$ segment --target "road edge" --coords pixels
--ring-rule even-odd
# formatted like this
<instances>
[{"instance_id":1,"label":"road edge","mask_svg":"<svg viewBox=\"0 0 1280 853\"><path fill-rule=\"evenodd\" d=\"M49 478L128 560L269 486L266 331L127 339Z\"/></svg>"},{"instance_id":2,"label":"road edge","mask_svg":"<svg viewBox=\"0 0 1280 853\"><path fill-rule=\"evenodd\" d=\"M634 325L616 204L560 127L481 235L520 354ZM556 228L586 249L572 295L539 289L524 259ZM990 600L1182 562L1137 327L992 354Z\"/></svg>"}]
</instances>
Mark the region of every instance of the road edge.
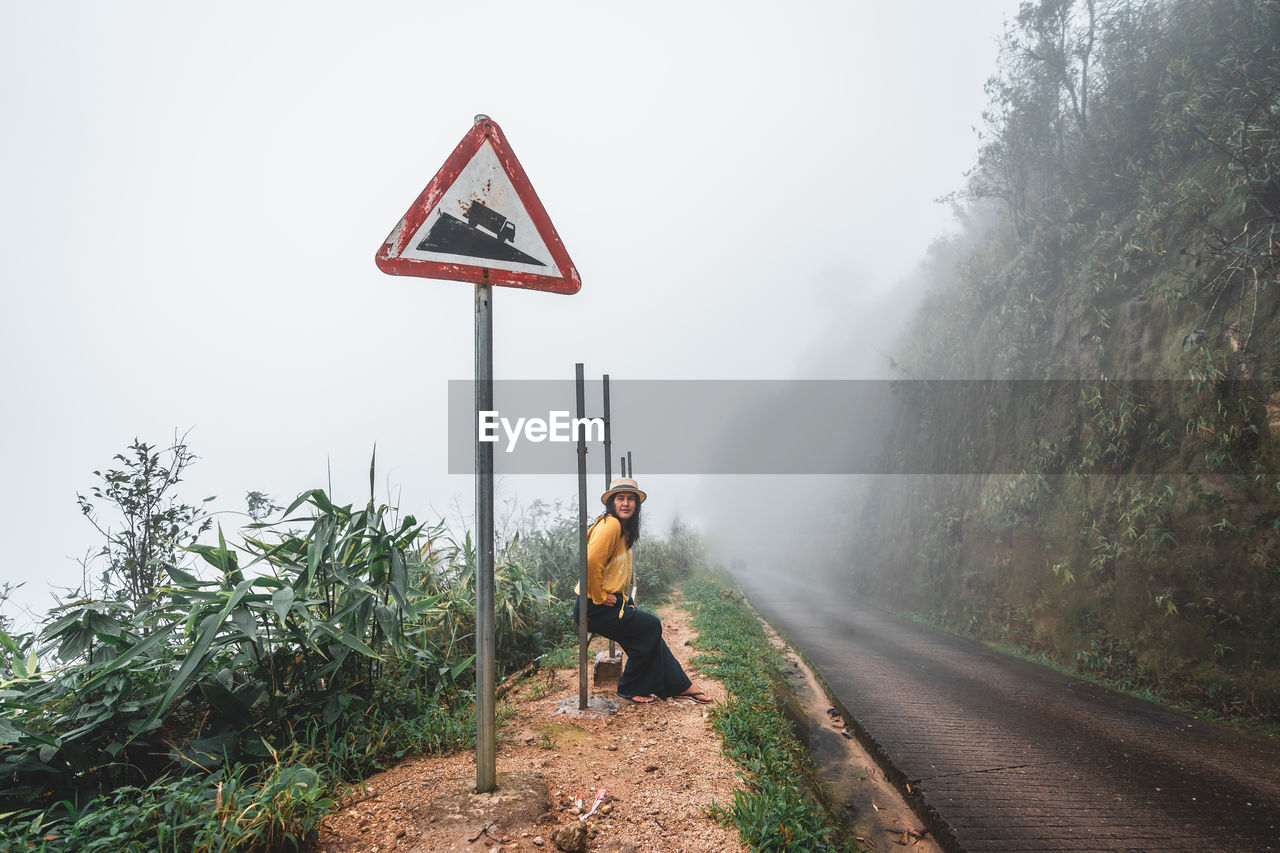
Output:
<instances>
[{"instance_id":1,"label":"road edge","mask_svg":"<svg viewBox=\"0 0 1280 853\"><path fill-rule=\"evenodd\" d=\"M744 593L744 602L762 623L766 625L779 636L811 672L831 704L840 714L858 741L889 780L891 784L941 847L948 853L966 853L954 833L938 811L926 800L918 782L914 783L895 765L887 752L857 717L833 692L820 670L814 663L787 634L761 613Z\"/></svg>"}]
</instances>

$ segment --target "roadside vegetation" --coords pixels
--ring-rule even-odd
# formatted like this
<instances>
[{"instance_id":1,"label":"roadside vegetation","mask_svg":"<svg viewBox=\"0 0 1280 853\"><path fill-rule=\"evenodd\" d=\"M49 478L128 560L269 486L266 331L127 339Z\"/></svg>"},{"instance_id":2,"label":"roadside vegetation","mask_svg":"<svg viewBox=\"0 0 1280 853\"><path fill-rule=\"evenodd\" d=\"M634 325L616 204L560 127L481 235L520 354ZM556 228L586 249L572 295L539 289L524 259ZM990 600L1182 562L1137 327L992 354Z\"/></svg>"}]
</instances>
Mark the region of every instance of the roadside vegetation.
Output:
<instances>
[{"instance_id":1,"label":"roadside vegetation","mask_svg":"<svg viewBox=\"0 0 1280 853\"><path fill-rule=\"evenodd\" d=\"M961 633L1035 654L1088 677L1236 720L1280 724L1280 495L1280 0L1032 0L1007 24L973 172L955 199L963 229L937 244L923 270L932 286L895 358L903 379L896 444L885 456L911 460L913 475L884 479L857 520L850 582L861 592Z\"/></svg>"},{"instance_id":2,"label":"roadside vegetation","mask_svg":"<svg viewBox=\"0 0 1280 853\"><path fill-rule=\"evenodd\" d=\"M102 552L85 561L84 586L51 611L38 631L22 634L0 624L0 847L11 851L268 851L309 849L334 801L373 772L407 755L474 748L474 550L469 539L375 501L371 462L369 498L362 504L339 503L323 489L308 490L284 508L259 491L246 494L248 522L234 540L198 505L180 499L183 472L197 459L182 440L165 449L135 441L80 499L82 511L103 536ZM706 574L704 548L694 532L677 521L663 537L648 530L636 553L643 600L662 601L680 584L700 636L698 666L726 684L730 697L712 719L748 786L713 812L756 850L845 850L839 831L802 781L808 758L773 695L783 665L755 617L724 577ZM577 658L569 604L577 568L576 512L537 502L505 525L496 561L495 606L499 682L542 657Z\"/></svg>"},{"instance_id":3,"label":"roadside vegetation","mask_svg":"<svg viewBox=\"0 0 1280 853\"><path fill-rule=\"evenodd\" d=\"M21 633L0 622L0 847L11 851L236 851L307 849L335 798L376 770L409 754L474 747L475 553L472 540L375 500L372 462L367 501L344 504L322 489L307 490L283 508L262 492L246 493L248 524L233 536L212 520L204 502L186 503L179 494L184 470L197 459L181 439L165 449L136 440L80 499L81 511L103 536L103 550L85 561L84 586L67 597L35 632ZM538 503L513 522L497 544L494 597L499 681L573 638L568 602L576 579L577 517ZM678 523L668 539L648 533L637 557L647 596L658 597L697 560L701 545Z\"/></svg>"},{"instance_id":4,"label":"roadside vegetation","mask_svg":"<svg viewBox=\"0 0 1280 853\"><path fill-rule=\"evenodd\" d=\"M736 586L729 579L700 570L681 587L698 634L695 646L703 651L692 661L701 671L723 681L730 698L712 712L712 722L723 739L728 756L737 764L746 787L737 789L732 804L713 804L712 814L738 830L743 843L755 851L826 851L863 850L846 839L840 821L825 809L820 799L807 787L809 757L776 698L775 684L784 682L784 662L766 638L759 618L746 606Z\"/></svg>"}]
</instances>

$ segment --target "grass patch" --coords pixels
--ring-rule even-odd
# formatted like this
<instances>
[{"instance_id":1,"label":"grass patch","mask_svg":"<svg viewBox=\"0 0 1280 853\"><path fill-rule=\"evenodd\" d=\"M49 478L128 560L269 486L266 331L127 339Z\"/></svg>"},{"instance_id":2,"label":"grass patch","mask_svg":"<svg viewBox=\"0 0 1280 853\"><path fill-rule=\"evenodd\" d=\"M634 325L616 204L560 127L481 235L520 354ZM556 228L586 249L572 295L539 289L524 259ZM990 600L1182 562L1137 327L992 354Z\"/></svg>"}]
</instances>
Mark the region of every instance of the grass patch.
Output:
<instances>
[{"instance_id":1,"label":"grass patch","mask_svg":"<svg viewBox=\"0 0 1280 853\"><path fill-rule=\"evenodd\" d=\"M579 652L576 633L573 639L573 644L559 647L548 653L544 662L545 667L551 670L577 668L579 661Z\"/></svg>"},{"instance_id":2,"label":"grass patch","mask_svg":"<svg viewBox=\"0 0 1280 853\"><path fill-rule=\"evenodd\" d=\"M724 682L730 698L712 712L711 720L746 786L736 791L732 805L713 804L708 808L713 817L737 828L743 843L756 851L841 851L866 849L849 846L840 827L802 783L809 759L783 712L775 705L772 677L784 678L784 664L778 652L770 645L758 617L744 605L739 591L723 576L697 572L684 584L685 608L691 612L698 637L695 646L701 651L692 661L703 672Z\"/></svg>"}]
</instances>

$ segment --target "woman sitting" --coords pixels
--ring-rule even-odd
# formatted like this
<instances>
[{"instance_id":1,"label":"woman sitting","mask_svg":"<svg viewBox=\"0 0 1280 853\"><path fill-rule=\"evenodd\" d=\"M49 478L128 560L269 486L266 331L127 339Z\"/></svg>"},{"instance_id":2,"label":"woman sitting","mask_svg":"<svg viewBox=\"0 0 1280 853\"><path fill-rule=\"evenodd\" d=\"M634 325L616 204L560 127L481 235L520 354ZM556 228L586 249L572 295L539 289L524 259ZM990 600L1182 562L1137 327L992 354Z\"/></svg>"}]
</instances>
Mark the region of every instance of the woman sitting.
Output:
<instances>
[{"instance_id":1,"label":"woman sitting","mask_svg":"<svg viewBox=\"0 0 1280 853\"><path fill-rule=\"evenodd\" d=\"M628 658L617 685L618 696L633 703L646 704L669 698L686 698L709 705L713 700L704 693L696 690L663 639L661 621L653 614L637 609L627 594L632 584L632 548L639 537L641 506L647 497L633 478L614 479L600 499L607 509L592 525L588 533L587 558L587 626L589 631L619 643ZM574 619L578 619L578 607L583 597L575 586Z\"/></svg>"}]
</instances>

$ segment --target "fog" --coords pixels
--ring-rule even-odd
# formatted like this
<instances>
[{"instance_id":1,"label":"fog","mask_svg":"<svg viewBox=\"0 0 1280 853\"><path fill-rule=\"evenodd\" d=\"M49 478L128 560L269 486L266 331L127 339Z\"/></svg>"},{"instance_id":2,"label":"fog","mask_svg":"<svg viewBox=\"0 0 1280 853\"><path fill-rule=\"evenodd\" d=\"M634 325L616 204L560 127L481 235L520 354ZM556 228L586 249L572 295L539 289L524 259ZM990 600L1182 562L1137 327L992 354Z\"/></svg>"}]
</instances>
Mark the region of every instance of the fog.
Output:
<instances>
[{"instance_id":1,"label":"fog","mask_svg":"<svg viewBox=\"0 0 1280 853\"><path fill-rule=\"evenodd\" d=\"M286 503L305 489L331 486L340 503L364 502L376 446L378 496L418 515L469 525L474 480L448 470L447 383L473 377L473 288L466 284L384 276L373 264L375 250L481 112L500 123L583 279L576 296L499 289L494 295L495 377L513 380L571 379L578 361L590 376L627 380L875 379L890 376L886 356L925 287L916 273L931 244L953 228L950 209L934 200L959 188L975 156L985 80L995 67L996 41L1016 2L654 3L639 9L587 3L230 3L200 7L146 0L108 5L75 1L0 7L3 195L0 199L0 381L4 390L1 583L20 585L5 612L32 620L82 580L80 560L102 546L75 501L135 438L162 448L183 433L199 458L180 489L188 503L212 495L216 521L234 542L251 489ZM664 473L663 460L636 456L649 531L664 531L677 516L711 535L718 555L819 564L839 541L841 504L856 483L841 477L694 476ZM497 487L500 507L537 500L577 501L571 452L563 476L503 475ZM615 456L640 441L615 424ZM591 512L604 478L593 474Z\"/></svg>"}]
</instances>

